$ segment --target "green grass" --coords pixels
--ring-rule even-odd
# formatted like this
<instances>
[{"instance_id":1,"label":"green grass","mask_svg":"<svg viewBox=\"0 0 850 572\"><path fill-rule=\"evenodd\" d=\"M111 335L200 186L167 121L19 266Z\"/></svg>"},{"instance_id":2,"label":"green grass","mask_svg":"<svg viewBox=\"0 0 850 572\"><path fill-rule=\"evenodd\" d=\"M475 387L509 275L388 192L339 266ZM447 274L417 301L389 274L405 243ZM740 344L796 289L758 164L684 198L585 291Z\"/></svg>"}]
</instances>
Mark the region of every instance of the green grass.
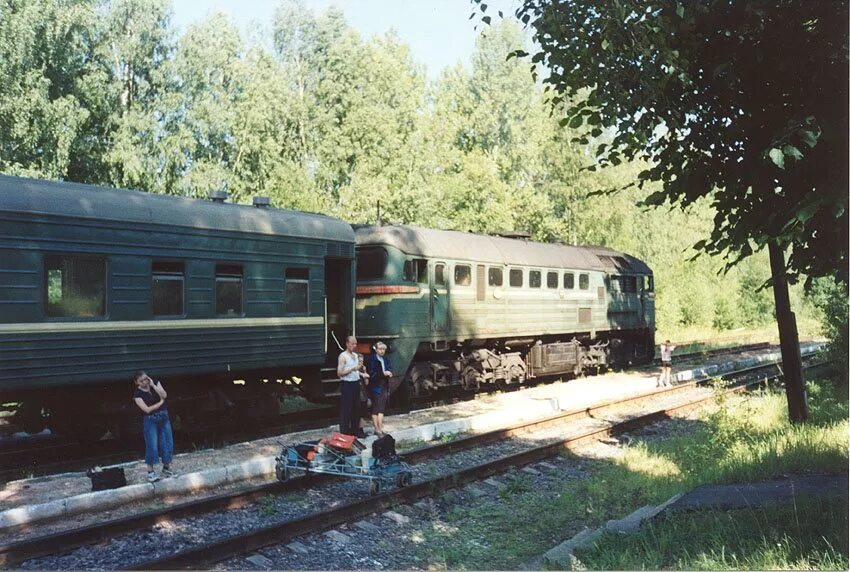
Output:
<instances>
[{"instance_id":1,"label":"green grass","mask_svg":"<svg viewBox=\"0 0 850 572\"><path fill-rule=\"evenodd\" d=\"M629 535L606 534L597 541L594 549L579 551L575 554L584 567L595 570L627 569L760 570L778 569L783 570L848 569L848 531L847 495L841 499L799 499L795 502L731 511L714 510L688 514L676 513L663 515L656 521L644 526L638 533Z\"/></svg>"},{"instance_id":2,"label":"green grass","mask_svg":"<svg viewBox=\"0 0 850 572\"><path fill-rule=\"evenodd\" d=\"M660 503L677 493L684 492L702 484L760 480L787 474L846 472L848 461L848 412L846 391L838 393L829 380L809 384L810 422L800 426L789 425L784 393L768 391L742 397L718 398L720 408L697 419L672 420L665 425L665 439L636 439L618 455L608 459L588 459L571 455L574 464L583 471L581 478L558 483L549 490L537 490L519 475L502 478L506 483L497 500L455 507L433 521L417 545L417 555L432 567L456 569L514 569L585 527L600 526L610 519L622 518L641 506ZM757 527L751 539L732 556L716 550L718 540L685 534L680 543L693 557L688 561L679 553L671 555L658 549L653 557L635 552L637 560L599 567L628 568L659 568L658 561L671 568L680 558L686 567L778 567L815 565L828 568L840 561L842 546L846 549L847 522L832 514L825 523L807 522L808 515L819 515L818 511L797 512L798 521L771 519L781 530L783 522L806 528L821 527L833 550L805 537L798 546L773 552L773 538L780 538L783 530L760 533ZM597 552L611 552L620 548L604 546ZM784 533L793 538L796 530L786 527ZM754 546L766 547L757 555ZM591 553L582 555L595 563Z\"/></svg>"}]
</instances>

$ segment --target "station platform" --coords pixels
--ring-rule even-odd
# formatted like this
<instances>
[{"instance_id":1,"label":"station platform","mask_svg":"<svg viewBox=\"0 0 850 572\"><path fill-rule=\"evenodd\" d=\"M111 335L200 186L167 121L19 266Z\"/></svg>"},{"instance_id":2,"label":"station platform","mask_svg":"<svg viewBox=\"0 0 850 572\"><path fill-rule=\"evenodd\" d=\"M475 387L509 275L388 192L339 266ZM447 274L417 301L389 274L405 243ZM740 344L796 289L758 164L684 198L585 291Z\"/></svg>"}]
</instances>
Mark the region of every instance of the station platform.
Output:
<instances>
[{"instance_id":1,"label":"station platform","mask_svg":"<svg viewBox=\"0 0 850 572\"><path fill-rule=\"evenodd\" d=\"M62 522L61 528L80 526L106 518L116 518L151 507L180 502L274 480L274 459L284 446L325 437L337 429L336 425L325 428L265 438L220 448L177 453L171 466L180 476L151 483L146 482L146 468L141 458L144 445L140 443L140 460L119 465L124 467L128 485L117 489L90 492L91 482L83 472L44 476L10 482L0 488L0 530L14 530L36 523ZM556 412L574 410L655 391L659 368L640 371L608 373L496 394L481 394L472 400L386 417L383 428L396 439L400 451L452 434L483 432L551 415ZM726 356L717 356L700 361L700 366L674 361L674 383L681 382L781 360L779 347ZM815 352L821 344L803 344L804 356ZM371 425L364 420L364 428L368 433Z\"/></svg>"}]
</instances>

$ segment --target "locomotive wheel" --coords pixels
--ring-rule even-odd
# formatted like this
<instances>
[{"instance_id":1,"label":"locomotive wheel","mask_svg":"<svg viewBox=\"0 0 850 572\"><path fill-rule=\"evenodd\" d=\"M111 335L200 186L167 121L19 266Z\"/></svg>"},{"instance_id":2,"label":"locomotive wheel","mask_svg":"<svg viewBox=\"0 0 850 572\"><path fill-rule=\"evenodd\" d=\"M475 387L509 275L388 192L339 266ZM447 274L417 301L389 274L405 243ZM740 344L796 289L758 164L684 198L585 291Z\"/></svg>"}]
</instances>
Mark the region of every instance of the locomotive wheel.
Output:
<instances>
[{"instance_id":1,"label":"locomotive wheel","mask_svg":"<svg viewBox=\"0 0 850 572\"><path fill-rule=\"evenodd\" d=\"M461 376L461 383L464 390L471 391L476 391L479 387L479 373L474 367L467 367L463 372Z\"/></svg>"}]
</instances>

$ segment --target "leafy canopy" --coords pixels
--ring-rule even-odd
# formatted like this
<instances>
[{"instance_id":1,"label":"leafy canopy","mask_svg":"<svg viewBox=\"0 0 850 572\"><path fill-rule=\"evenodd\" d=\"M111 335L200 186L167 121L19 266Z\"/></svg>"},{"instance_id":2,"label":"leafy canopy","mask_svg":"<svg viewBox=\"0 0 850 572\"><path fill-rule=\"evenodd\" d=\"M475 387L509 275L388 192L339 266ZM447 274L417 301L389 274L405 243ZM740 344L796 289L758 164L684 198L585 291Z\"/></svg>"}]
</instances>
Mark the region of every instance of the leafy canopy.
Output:
<instances>
[{"instance_id":1,"label":"leafy canopy","mask_svg":"<svg viewBox=\"0 0 850 572\"><path fill-rule=\"evenodd\" d=\"M647 205L669 204L684 208L707 195L717 212L710 237L695 244L698 249L727 257L727 268L773 241L790 248L787 270L790 278L831 275L847 283L848 199L848 3L804 0L702 0L684 3L671 0L526 0L515 15L532 28L538 49L530 61L549 70L543 82L556 93L555 102L578 99L562 125L586 129L586 135L605 142L595 147L599 165L614 165L637 158L649 160L636 184L658 181L663 186L644 200ZM486 4L478 0L479 10L486 12ZM524 50L511 55L530 56Z\"/></svg>"}]
</instances>

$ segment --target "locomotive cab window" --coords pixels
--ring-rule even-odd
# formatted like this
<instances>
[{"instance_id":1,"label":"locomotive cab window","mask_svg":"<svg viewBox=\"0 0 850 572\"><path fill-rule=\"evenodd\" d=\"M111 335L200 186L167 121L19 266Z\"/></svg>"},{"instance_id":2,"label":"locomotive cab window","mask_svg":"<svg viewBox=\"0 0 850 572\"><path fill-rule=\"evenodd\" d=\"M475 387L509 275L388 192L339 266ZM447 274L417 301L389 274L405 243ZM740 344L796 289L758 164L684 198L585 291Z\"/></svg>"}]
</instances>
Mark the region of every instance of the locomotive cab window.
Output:
<instances>
[{"instance_id":1,"label":"locomotive cab window","mask_svg":"<svg viewBox=\"0 0 850 572\"><path fill-rule=\"evenodd\" d=\"M382 248L376 248L365 248L357 250L356 259L356 274L357 280L374 280L382 278L384 276L387 259L387 252Z\"/></svg>"},{"instance_id":2,"label":"locomotive cab window","mask_svg":"<svg viewBox=\"0 0 850 572\"><path fill-rule=\"evenodd\" d=\"M582 290L588 290L589 288L589 274L581 273L583 274L579 274L579 288Z\"/></svg>"},{"instance_id":3,"label":"locomotive cab window","mask_svg":"<svg viewBox=\"0 0 850 572\"><path fill-rule=\"evenodd\" d=\"M459 286L467 286L471 285L472 280L471 276L471 267L468 265L456 265L454 269L454 283Z\"/></svg>"},{"instance_id":4,"label":"locomotive cab window","mask_svg":"<svg viewBox=\"0 0 850 572\"><path fill-rule=\"evenodd\" d=\"M653 276L647 276L645 277L646 281L646 290L650 292L654 291L654 285Z\"/></svg>"},{"instance_id":5,"label":"locomotive cab window","mask_svg":"<svg viewBox=\"0 0 850 572\"><path fill-rule=\"evenodd\" d=\"M44 261L44 276L45 310L47 317L76 318L105 317L106 265L104 258L72 256L45 256Z\"/></svg>"},{"instance_id":6,"label":"locomotive cab window","mask_svg":"<svg viewBox=\"0 0 850 572\"><path fill-rule=\"evenodd\" d=\"M490 267L488 270L488 285L492 287L501 287L503 284L503 272L502 268Z\"/></svg>"},{"instance_id":7,"label":"locomotive cab window","mask_svg":"<svg viewBox=\"0 0 850 572\"><path fill-rule=\"evenodd\" d=\"M152 263L152 308L154 316L182 316L184 312L184 264L180 262L156 262Z\"/></svg>"},{"instance_id":8,"label":"locomotive cab window","mask_svg":"<svg viewBox=\"0 0 850 572\"><path fill-rule=\"evenodd\" d=\"M537 270L533 270L529 272L529 286L532 288L541 288L541 272Z\"/></svg>"},{"instance_id":9,"label":"locomotive cab window","mask_svg":"<svg viewBox=\"0 0 850 572\"><path fill-rule=\"evenodd\" d=\"M558 272L547 272L547 288L554 289L558 287Z\"/></svg>"},{"instance_id":10,"label":"locomotive cab window","mask_svg":"<svg viewBox=\"0 0 850 572\"><path fill-rule=\"evenodd\" d=\"M574 273L570 272L566 272L563 277L563 285L564 289L571 289L569 290L575 289L575 277Z\"/></svg>"},{"instance_id":11,"label":"locomotive cab window","mask_svg":"<svg viewBox=\"0 0 850 572\"><path fill-rule=\"evenodd\" d=\"M434 270L434 284L440 286L446 285L445 268L445 264L440 263L435 265Z\"/></svg>"},{"instance_id":12,"label":"locomotive cab window","mask_svg":"<svg viewBox=\"0 0 850 572\"><path fill-rule=\"evenodd\" d=\"M406 281L422 283L427 283L428 279L427 268L427 259L415 259L413 260L405 260L403 268L403 279Z\"/></svg>"},{"instance_id":13,"label":"locomotive cab window","mask_svg":"<svg viewBox=\"0 0 850 572\"><path fill-rule=\"evenodd\" d=\"M516 287L518 288L523 286L523 270L516 268L512 268L509 273L509 283L511 287Z\"/></svg>"},{"instance_id":14,"label":"locomotive cab window","mask_svg":"<svg viewBox=\"0 0 850 572\"><path fill-rule=\"evenodd\" d=\"M216 303L216 314L220 316L233 316L242 314L242 292L243 274L242 267L238 265L216 265L215 285Z\"/></svg>"},{"instance_id":15,"label":"locomotive cab window","mask_svg":"<svg viewBox=\"0 0 850 572\"><path fill-rule=\"evenodd\" d=\"M285 290L284 294L285 310L287 314L309 314L309 269L304 267L290 267L285 269Z\"/></svg>"}]
</instances>

